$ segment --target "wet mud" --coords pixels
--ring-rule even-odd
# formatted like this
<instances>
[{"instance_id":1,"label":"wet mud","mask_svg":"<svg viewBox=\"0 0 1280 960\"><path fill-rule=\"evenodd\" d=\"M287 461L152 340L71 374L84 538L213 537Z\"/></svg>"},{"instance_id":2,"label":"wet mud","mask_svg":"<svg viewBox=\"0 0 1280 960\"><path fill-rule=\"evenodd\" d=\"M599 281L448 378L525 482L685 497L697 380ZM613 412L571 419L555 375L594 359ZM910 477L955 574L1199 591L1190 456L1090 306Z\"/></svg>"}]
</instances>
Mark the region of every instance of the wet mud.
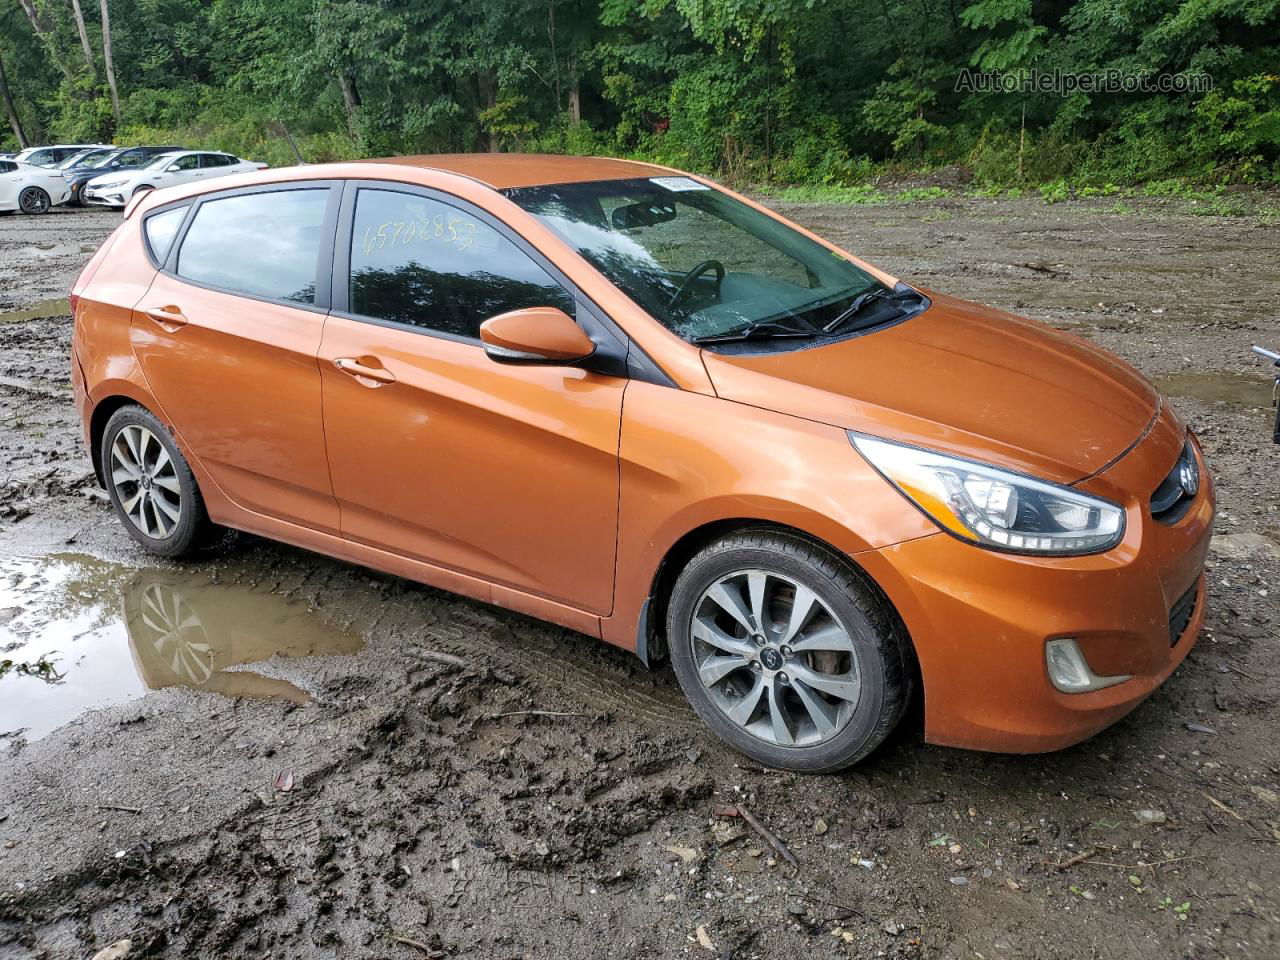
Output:
<instances>
[{"instance_id":1,"label":"wet mud","mask_svg":"<svg viewBox=\"0 0 1280 960\"><path fill-rule=\"evenodd\" d=\"M1258 958L1280 957L1280 746L1276 736L1280 575L1280 450L1268 442L1269 371L1247 352L1251 341L1280 346L1276 312L1280 229L1247 220L1174 216L1153 202L1120 217L1099 204L945 199L935 204L872 207L792 206L784 212L910 281L1036 317L1117 352L1154 379L1199 431L1218 482L1221 510L1211 562L1208 630L1182 668L1129 718L1082 746L1044 757L994 756L928 747L911 721L868 761L842 776L800 777L761 770L726 749L699 725L666 669L647 673L632 656L547 624L252 537L230 535L194 561L162 564L141 555L113 519L81 447L68 384L69 319L62 297L92 248L118 223L118 214L93 210L0 219L0 658L14 663L0 678L0 960L84 957L128 937L133 957L304 958L527 957ZM742 818L721 815L739 803L780 839L799 865L793 866Z\"/></svg>"}]
</instances>

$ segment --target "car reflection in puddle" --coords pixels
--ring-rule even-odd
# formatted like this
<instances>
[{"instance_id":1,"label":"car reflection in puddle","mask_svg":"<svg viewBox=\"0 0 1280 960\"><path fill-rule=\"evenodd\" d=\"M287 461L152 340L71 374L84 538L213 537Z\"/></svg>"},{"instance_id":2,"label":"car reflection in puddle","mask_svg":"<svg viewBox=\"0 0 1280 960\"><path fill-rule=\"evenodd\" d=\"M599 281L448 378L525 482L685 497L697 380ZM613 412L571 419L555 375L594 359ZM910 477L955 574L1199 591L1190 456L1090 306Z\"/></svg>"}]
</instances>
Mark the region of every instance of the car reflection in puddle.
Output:
<instances>
[{"instance_id":1,"label":"car reflection in puddle","mask_svg":"<svg viewBox=\"0 0 1280 960\"><path fill-rule=\"evenodd\" d=\"M214 583L206 575L159 569L135 571L88 557L66 555L40 560L0 560L0 663L10 661L9 669L0 672L0 736L19 731L28 740L37 739L89 709L120 703L162 688L182 687L240 698L276 698L303 704L309 694L290 682L237 667L278 656L291 658L355 653L363 646L359 637L333 627L313 611L271 593L238 583Z\"/></svg>"}]
</instances>

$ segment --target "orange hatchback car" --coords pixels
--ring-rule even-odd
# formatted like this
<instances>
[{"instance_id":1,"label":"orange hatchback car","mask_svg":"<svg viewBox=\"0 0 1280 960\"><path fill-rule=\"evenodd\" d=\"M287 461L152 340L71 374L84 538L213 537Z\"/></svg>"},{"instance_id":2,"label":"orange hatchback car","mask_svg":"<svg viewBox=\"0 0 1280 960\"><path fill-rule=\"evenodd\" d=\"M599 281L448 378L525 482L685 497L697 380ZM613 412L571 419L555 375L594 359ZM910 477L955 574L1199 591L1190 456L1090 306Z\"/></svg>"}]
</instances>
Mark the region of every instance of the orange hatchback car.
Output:
<instances>
[{"instance_id":1,"label":"orange hatchback car","mask_svg":"<svg viewBox=\"0 0 1280 960\"><path fill-rule=\"evenodd\" d=\"M668 656L689 702L718 735L762 764L805 771L832 771L866 756L893 728L919 688L928 741L997 751L1046 751L1077 743L1125 715L1167 678L1189 651L1205 617L1203 564L1213 521L1213 491L1196 438L1144 377L1106 352L1035 322L908 285L744 198L698 177L631 161L514 155L416 157L285 169L156 191L136 200L74 286L73 378L87 445L124 528L151 553L176 557L199 545L216 525L245 530L537 616L634 651L648 664Z\"/></svg>"}]
</instances>

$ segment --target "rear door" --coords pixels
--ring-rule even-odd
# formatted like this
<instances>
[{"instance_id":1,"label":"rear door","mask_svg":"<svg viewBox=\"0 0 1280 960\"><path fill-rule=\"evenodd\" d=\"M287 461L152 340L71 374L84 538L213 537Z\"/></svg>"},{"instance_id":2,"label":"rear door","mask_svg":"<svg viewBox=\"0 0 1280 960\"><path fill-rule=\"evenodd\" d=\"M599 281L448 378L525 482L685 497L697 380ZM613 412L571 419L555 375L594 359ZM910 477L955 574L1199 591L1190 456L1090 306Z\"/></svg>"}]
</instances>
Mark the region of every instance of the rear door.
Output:
<instances>
[{"instance_id":1,"label":"rear door","mask_svg":"<svg viewBox=\"0 0 1280 960\"><path fill-rule=\"evenodd\" d=\"M224 176L236 171L232 167L236 159L228 155L215 153L200 153L201 173L205 178Z\"/></svg>"},{"instance_id":2,"label":"rear door","mask_svg":"<svg viewBox=\"0 0 1280 960\"><path fill-rule=\"evenodd\" d=\"M505 587L601 615L611 611L617 523L618 445L625 379L579 368L501 365L487 358L478 337L479 324L493 315L521 307L554 306L580 316L587 307L547 262L490 216L449 195L396 184L350 183L346 189L335 267L334 305L320 350L325 429L331 471L345 537L494 583L494 599L518 608L519 598L500 592Z\"/></svg>"},{"instance_id":3,"label":"rear door","mask_svg":"<svg viewBox=\"0 0 1280 960\"><path fill-rule=\"evenodd\" d=\"M133 314L130 337L147 379L166 416L224 493L241 506L261 514L333 533L338 531L338 512L332 493L324 447L317 356L327 311L333 228L339 193L329 182L304 181L211 194L193 203L178 228L159 220L172 206L148 214L143 226L161 270ZM164 239L175 228L173 242Z\"/></svg>"}]
</instances>

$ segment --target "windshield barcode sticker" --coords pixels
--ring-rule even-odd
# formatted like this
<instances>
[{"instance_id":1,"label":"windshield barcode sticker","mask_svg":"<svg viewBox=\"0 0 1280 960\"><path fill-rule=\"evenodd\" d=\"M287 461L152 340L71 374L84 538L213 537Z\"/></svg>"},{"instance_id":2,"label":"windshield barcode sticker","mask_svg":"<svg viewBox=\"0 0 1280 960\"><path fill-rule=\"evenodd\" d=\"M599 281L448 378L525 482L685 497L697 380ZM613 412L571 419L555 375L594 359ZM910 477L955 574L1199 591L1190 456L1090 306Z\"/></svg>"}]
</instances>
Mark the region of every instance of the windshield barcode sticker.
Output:
<instances>
[{"instance_id":1,"label":"windshield barcode sticker","mask_svg":"<svg viewBox=\"0 0 1280 960\"><path fill-rule=\"evenodd\" d=\"M674 192L707 190L711 188L688 177L678 176L671 177L660 177L650 178L651 182Z\"/></svg>"}]
</instances>

